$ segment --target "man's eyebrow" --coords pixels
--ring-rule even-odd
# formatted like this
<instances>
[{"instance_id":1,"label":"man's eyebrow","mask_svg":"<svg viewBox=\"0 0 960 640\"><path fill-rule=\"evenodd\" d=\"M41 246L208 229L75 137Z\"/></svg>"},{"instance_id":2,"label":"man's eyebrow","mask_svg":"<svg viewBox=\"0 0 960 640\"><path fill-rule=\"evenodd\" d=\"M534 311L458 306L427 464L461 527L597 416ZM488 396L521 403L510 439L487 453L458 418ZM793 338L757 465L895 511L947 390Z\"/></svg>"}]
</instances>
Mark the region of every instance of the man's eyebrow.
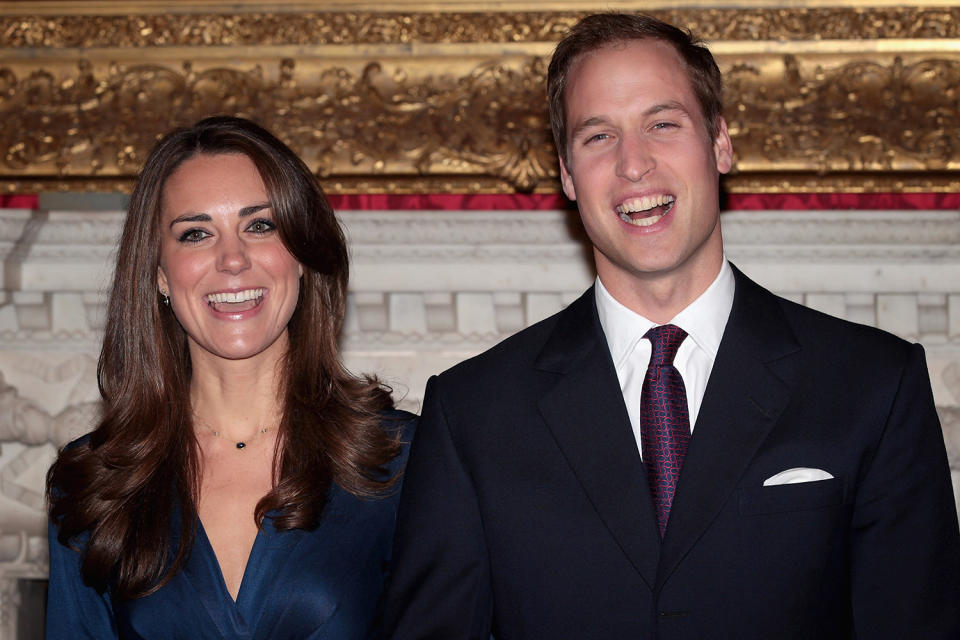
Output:
<instances>
[{"instance_id":1,"label":"man's eyebrow","mask_svg":"<svg viewBox=\"0 0 960 640\"><path fill-rule=\"evenodd\" d=\"M178 216L170 222L170 228L179 223L190 222L210 222L212 219L208 213L188 213ZM269 209L271 205L268 203L260 203L241 208L238 213L238 217L246 217L252 215L265 209Z\"/></svg>"},{"instance_id":2,"label":"man's eyebrow","mask_svg":"<svg viewBox=\"0 0 960 640\"><path fill-rule=\"evenodd\" d=\"M688 109L681 103L677 101L668 101L668 102L656 104L647 109L643 114L647 116L654 115L666 111L678 111L688 116L690 115Z\"/></svg>"},{"instance_id":3,"label":"man's eyebrow","mask_svg":"<svg viewBox=\"0 0 960 640\"><path fill-rule=\"evenodd\" d=\"M642 113L646 117L669 111L677 111L689 117L689 111L683 104L677 101L669 101L653 105ZM578 123L570 132L570 139L574 139L586 129L605 124L608 122L608 118L601 116L594 116L585 119Z\"/></svg>"},{"instance_id":4,"label":"man's eyebrow","mask_svg":"<svg viewBox=\"0 0 960 640\"><path fill-rule=\"evenodd\" d=\"M604 117L598 116L594 116L581 121L570 131L570 138L574 139L586 129L607 123L609 121Z\"/></svg>"}]
</instances>

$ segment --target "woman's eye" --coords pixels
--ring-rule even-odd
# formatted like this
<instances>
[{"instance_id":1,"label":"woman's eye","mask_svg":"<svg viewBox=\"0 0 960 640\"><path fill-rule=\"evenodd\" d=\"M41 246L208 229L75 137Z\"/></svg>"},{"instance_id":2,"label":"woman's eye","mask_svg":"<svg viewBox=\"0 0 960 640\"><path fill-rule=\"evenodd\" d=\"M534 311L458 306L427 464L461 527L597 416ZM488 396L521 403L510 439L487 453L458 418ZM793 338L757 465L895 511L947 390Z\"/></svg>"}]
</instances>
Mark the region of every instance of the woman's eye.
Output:
<instances>
[{"instance_id":1,"label":"woman's eye","mask_svg":"<svg viewBox=\"0 0 960 640\"><path fill-rule=\"evenodd\" d=\"M191 229L186 231L179 236L179 242L189 243L194 242L199 242L211 235L202 229Z\"/></svg>"},{"instance_id":2,"label":"woman's eye","mask_svg":"<svg viewBox=\"0 0 960 640\"><path fill-rule=\"evenodd\" d=\"M264 219L256 219L248 226L248 230L254 233L261 234L268 233L272 231L276 228L274 222Z\"/></svg>"},{"instance_id":3,"label":"woman's eye","mask_svg":"<svg viewBox=\"0 0 960 640\"><path fill-rule=\"evenodd\" d=\"M586 143L588 144L601 141L607 139L610 135L603 133L593 135L586 139Z\"/></svg>"}]
</instances>

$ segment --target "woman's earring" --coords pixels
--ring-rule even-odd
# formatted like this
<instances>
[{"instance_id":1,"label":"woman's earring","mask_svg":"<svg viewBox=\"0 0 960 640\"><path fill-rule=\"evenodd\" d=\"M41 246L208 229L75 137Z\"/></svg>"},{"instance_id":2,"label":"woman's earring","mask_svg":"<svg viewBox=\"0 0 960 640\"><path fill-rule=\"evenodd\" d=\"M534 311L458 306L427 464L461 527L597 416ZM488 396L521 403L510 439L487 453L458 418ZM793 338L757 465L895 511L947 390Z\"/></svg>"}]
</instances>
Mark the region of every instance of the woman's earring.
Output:
<instances>
[{"instance_id":1,"label":"woman's earring","mask_svg":"<svg viewBox=\"0 0 960 640\"><path fill-rule=\"evenodd\" d=\"M165 306L169 306L170 302L170 298L168 292L161 291L162 301Z\"/></svg>"}]
</instances>

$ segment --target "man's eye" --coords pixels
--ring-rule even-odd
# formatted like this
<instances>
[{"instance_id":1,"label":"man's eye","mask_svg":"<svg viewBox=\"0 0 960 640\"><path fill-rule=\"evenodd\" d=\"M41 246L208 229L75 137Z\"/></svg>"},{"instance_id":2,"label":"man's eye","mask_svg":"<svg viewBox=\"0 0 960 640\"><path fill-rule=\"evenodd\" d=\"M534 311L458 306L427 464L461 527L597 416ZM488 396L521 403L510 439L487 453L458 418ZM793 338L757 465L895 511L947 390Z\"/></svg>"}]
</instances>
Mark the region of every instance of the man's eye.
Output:
<instances>
[{"instance_id":1,"label":"man's eye","mask_svg":"<svg viewBox=\"0 0 960 640\"><path fill-rule=\"evenodd\" d=\"M261 234L268 233L272 231L276 228L274 223L265 219L258 219L249 224L248 230L254 233Z\"/></svg>"},{"instance_id":2,"label":"man's eye","mask_svg":"<svg viewBox=\"0 0 960 640\"><path fill-rule=\"evenodd\" d=\"M672 122L659 122L655 124L652 128L662 130L676 128L678 125Z\"/></svg>"},{"instance_id":3,"label":"man's eye","mask_svg":"<svg viewBox=\"0 0 960 640\"><path fill-rule=\"evenodd\" d=\"M179 242L190 243L200 242L211 235L202 229L191 229L182 233L179 237Z\"/></svg>"},{"instance_id":4,"label":"man's eye","mask_svg":"<svg viewBox=\"0 0 960 640\"><path fill-rule=\"evenodd\" d=\"M585 141L586 144L602 141L611 137L605 133L599 133L588 137Z\"/></svg>"}]
</instances>

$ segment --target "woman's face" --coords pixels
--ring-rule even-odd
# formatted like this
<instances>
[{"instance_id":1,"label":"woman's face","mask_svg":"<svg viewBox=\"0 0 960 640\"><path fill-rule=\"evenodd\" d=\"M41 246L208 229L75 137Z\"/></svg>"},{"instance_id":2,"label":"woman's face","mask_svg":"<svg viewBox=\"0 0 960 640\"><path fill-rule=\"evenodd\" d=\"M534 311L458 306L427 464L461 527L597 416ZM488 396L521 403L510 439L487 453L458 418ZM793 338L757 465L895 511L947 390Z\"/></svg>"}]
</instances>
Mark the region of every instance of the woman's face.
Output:
<instances>
[{"instance_id":1,"label":"woman's face","mask_svg":"<svg viewBox=\"0 0 960 640\"><path fill-rule=\"evenodd\" d=\"M287 325L297 304L302 268L282 243L275 225L265 186L253 162L243 154L198 154L184 162L170 175L163 188L160 221L161 250L158 283L160 291L169 295L172 309L188 336L192 360L209 356L238 360L269 353L278 358L285 353L287 346Z\"/></svg>"}]
</instances>

